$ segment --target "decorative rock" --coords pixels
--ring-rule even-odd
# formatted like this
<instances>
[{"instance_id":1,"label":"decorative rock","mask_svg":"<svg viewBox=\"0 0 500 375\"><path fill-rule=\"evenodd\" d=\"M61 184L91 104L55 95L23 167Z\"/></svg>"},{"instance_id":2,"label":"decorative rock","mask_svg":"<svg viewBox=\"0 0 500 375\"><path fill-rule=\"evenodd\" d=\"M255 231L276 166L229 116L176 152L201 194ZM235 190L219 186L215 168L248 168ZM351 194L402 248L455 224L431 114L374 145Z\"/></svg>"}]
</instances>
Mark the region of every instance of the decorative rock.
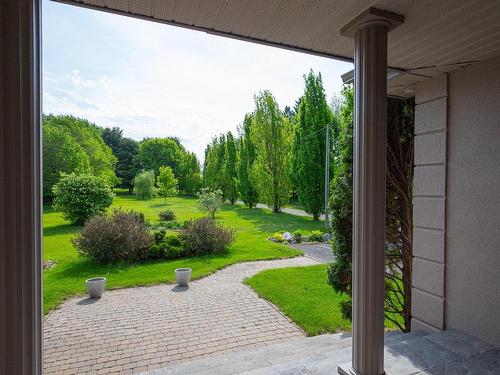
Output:
<instances>
[{"instance_id":1,"label":"decorative rock","mask_svg":"<svg viewBox=\"0 0 500 375\"><path fill-rule=\"evenodd\" d=\"M286 232L282 234L283 238L287 241L289 242L293 239L293 235L289 232Z\"/></svg>"}]
</instances>

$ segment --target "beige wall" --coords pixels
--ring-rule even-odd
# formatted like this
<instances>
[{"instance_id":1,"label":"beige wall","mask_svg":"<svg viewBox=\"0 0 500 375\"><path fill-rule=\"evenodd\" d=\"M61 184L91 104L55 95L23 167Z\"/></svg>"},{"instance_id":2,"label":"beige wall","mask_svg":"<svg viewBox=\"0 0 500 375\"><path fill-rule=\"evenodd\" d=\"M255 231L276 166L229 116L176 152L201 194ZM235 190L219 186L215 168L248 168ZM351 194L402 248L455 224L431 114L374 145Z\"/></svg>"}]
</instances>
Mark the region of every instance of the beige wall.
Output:
<instances>
[{"instance_id":1,"label":"beige wall","mask_svg":"<svg viewBox=\"0 0 500 375\"><path fill-rule=\"evenodd\" d=\"M414 229L414 248L412 294L412 330L440 330L444 328L444 311L445 247L446 159L448 84L447 76L443 74L418 86L416 92L415 122L414 189L413 209Z\"/></svg>"},{"instance_id":2,"label":"beige wall","mask_svg":"<svg viewBox=\"0 0 500 375\"><path fill-rule=\"evenodd\" d=\"M449 97L446 225L445 327L458 329L500 346L500 57L493 60L450 74L448 83Z\"/></svg>"},{"instance_id":3,"label":"beige wall","mask_svg":"<svg viewBox=\"0 0 500 375\"><path fill-rule=\"evenodd\" d=\"M434 330L454 328L500 346L500 57L428 80L417 87L416 96L415 128L414 227L414 252L412 290L412 330Z\"/></svg>"}]
</instances>

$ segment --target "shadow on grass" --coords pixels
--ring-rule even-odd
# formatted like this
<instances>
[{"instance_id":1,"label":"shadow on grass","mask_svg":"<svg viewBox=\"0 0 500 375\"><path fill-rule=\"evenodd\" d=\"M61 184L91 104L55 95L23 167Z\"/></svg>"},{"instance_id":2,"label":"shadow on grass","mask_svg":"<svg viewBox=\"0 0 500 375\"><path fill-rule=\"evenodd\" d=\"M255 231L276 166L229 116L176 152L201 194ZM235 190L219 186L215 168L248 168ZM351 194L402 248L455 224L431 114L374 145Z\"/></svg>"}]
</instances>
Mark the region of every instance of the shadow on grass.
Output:
<instances>
[{"instance_id":1,"label":"shadow on grass","mask_svg":"<svg viewBox=\"0 0 500 375\"><path fill-rule=\"evenodd\" d=\"M314 222L311 218L298 216L285 213L275 213L269 210L258 208L252 208L252 209L241 207L231 209L240 217L248 221L258 229L265 232L270 233L282 230L290 231L291 232L297 230L311 230L320 229L324 226L319 222Z\"/></svg>"},{"instance_id":2,"label":"shadow on grass","mask_svg":"<svg viewBox=\"0 0 500 375\"><path fill-rule=\"evenodd\" d=\"M76 233L81 229L82 229L82 226L67 224L59 224L59 225L44 227L43 230L43 236L49 236L60 235Z\"/></svg>"}]
</instances>

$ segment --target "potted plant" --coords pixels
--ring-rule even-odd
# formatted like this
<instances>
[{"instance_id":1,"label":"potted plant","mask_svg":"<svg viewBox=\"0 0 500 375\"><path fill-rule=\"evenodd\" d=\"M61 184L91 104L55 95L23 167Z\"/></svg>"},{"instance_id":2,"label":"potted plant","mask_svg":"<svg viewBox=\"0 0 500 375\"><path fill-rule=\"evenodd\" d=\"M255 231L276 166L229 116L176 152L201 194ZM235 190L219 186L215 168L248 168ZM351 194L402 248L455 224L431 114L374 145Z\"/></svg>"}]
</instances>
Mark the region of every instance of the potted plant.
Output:
<instances>
[{"instance_id":1,"label":"potted plant","mask_svg":"<svg viewBox=\"0 0 500 375\"><path fill-rule=\"evenodd\" d=\"M88 292L90 298L100 298L105 289L106 283L106 278L104 277L94 277L96 278L91 278L86 280L86 286L87 294Z\"/></svg>"},{"instance_id":2,"label":"potted plant","mask_svg":"<svg viewBox=\"0 0 500 375\"><path fill-rule=\"evenodd\" d=\"M175 270L176 278L176 282L179 287L187 287L191 278L192 269L190 268L179 268Z\"/></svg>"},{"instance_id":3,"label":"potted plant","mask_svg":"<svg viewBox=\"0 0 500 375\"><path fill-rule=\"evenodd\" d=\"M302 236L301 232L297 231L296 230L293 234L295 243L301 243L302 241Z\"/></svg>"}]
</instances>

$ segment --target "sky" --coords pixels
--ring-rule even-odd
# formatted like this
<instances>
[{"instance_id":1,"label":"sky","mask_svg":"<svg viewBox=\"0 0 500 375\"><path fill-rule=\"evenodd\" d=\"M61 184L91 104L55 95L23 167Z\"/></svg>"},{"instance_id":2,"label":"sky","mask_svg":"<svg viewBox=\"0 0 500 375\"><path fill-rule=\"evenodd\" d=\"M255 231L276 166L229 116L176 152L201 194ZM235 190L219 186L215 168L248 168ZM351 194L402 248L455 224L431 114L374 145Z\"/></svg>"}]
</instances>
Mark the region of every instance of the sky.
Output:
<instances>
[{"instance_id":1,"label":"sky","mask_svg":"<svg viewBox=\"0 0 500 375\"><path fill-rule=\"evenodd\" d=\"M246 113L254 110L254 95L262 90L271 90L282 110L287 105L292 106L303 93L304 85L303 75L311 69L315 72L321 72L328 101L341 90L342 83L340 75L352 69L352 64L315 56L207 34L202 32L67 5L43 0L43 113L69 114L87 119L102 127L120 127L126 137L141 140L146 137L178 137L183 145L203 160L205 146L214 136L229 131L236 132Z\"/></svg>"}]
</instances>

